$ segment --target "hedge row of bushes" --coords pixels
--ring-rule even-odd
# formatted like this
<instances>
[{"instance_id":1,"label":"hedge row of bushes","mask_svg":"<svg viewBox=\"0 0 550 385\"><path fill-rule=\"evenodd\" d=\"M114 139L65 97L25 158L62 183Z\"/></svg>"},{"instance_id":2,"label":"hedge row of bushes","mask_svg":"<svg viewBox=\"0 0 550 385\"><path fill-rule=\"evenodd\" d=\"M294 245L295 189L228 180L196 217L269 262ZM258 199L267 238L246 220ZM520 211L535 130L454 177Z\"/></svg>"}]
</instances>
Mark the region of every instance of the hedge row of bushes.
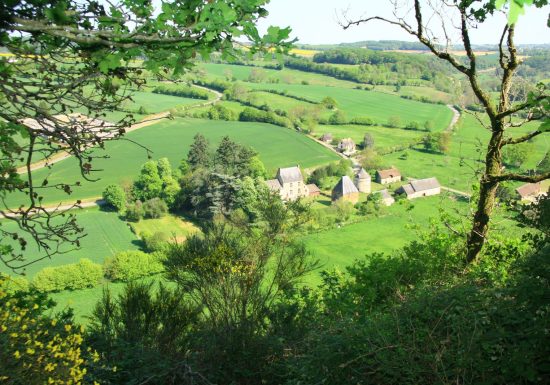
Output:
<instances>
[{"instance_id":1,"label":"hedge row of bushes","mask_svg":"<svg viewBox=\"0 0 550 385\"><path fill-rule=\"evenodd\" d=\"M10 276L8 280L3 281L1 289L9 294L19 291L27 291L32 288L40 292L56 292L64 290L76 290L95 287L102 283L104 278L111 281L126 282L163 272L163 266L162 262L165 256L159 243L160 241L156 235L151 235L149 241L151 245L150 249L158 250L150 254L138 250L120 252L111 257L106 259L103 265L91 261L85 258L76 263L52 267L46 267L39 271L30 282L24 277L18 276ZM153 241L156 241L153 248Z\"/></svg>"},{"instance_id":2,"label":"hedge row of bushes","mask_svg":"<svg viewBox=\"0 0 550 385\"><path fill-rule=\"evenodd\" d=\"M223 92L226 90L231 88L233 83L217 79L212 80L202 79L194 79L193 82L195 84L211 89L221 92Z\"/></svg>"},{"instance_id":3,"label":"hedge row of bushes","mask_svg":"<svg viewBox=\"0 0 550 385\"><path fill-rule=\"evenodd\" d=\"M418 101L423 103L434 104L445 105L446 103L442 101L438 100L438 101L433 100L425 96L420 96L420 97L412 95L401 95L400 97L404 99Z\"/></svg>"},{"instance_id":4,"label":"hedge row of bushes","mask_svg":"<svg viewBox=\"0 0 550 385\"><path fill-rule=\"evenodd\" d=\"M152 92L158 94L170 95L174 96L191 98L196 99L209 100L210 93L204 90L192 87L186 85L174 84L170 84L168 85L160 85L154 88Z\"/></svg>"},{"instance_id":5,"label":"hedge row of bushes","mask_svg":"<svg viewBox=\"0 0 550 385\"><path fill-rule=\"evenodd\" d=\"M290 119L277 115L276 113L252 108L245 108L239 115L239 121L254 122L260 122L269 123L287 128L293 128L293 124Z\"/></svg>"}]
</instances>

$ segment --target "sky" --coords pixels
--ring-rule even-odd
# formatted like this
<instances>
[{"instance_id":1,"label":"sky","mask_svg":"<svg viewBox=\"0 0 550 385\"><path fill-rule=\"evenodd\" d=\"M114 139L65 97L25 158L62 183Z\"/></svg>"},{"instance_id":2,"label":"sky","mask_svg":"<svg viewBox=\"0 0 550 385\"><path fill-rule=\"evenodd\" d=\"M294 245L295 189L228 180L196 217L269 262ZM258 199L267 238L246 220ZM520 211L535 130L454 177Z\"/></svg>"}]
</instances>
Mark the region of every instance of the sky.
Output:
<instances>
[{"instance_id":1,"label":"sky","mask_svg":"<svg viewBox=\"0 0 550 385\"><path fill-rule=\"evenodd\" d=\"M299 39L298 44L329 44L367 40L400 40L413 41L414 39L398 27L376 21L344 30L338 24L337 19L341 18L342 12L346 10L350 18L358 18L377 15L391 17L393 8L388 0L271 0L267 7L269 16L259 22L260 31L265 31L270 24L282 27L290 26L293 31L292 36ZM550 43L550 29L546 26L550 5L540 9L533 7L528 7L525 14L521 16L516 27L516 44L537 44ZM498 43L502 29L506 22L506 16L501 14L484 23L482 27L472 31L472 40L474 44L494 44ZM452 39L458 42L459 35ZM401 3L408 3L402 0Z\"/></svg>"}]
</instances>

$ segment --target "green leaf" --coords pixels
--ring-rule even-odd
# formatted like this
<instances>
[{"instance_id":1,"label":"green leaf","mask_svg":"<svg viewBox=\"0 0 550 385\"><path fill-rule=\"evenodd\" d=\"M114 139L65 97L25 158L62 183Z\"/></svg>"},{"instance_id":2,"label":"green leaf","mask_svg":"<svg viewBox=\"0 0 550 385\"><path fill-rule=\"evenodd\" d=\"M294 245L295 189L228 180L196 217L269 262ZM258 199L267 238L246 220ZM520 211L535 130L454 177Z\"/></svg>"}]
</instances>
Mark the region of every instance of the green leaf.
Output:
<instances>
[{"instance_id":1,"label":"green leaf","mask_svg":"<svg viewBox=\"0 0 550 385\"><path fill-rule=\"evenodd\" d=\"M550 132L550 119L546 119L539 127L539 130L543 132Z\"/></svg>"}]
</instances>

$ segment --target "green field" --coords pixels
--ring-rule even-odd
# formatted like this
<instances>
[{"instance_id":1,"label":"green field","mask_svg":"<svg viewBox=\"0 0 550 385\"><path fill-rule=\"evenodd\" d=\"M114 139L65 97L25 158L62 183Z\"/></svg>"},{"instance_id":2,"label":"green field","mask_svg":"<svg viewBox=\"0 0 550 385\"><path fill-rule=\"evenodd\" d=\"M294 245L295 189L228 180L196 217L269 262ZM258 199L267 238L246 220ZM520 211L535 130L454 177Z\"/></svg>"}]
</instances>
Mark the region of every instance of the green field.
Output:
<instances>
[{"instance_id":1,"label":"green field","mask_svg":"<svg viewBox=\"0 0 550 385\"><path fill-rule=\"evenodd\" d=\"M269 172L274 173L277 168L299 164L305 168L321 165L339 159L337 155L303 135L289 129L262 123L231 122L190 119L175 119L158 123L129 133L126 138L146 146L151 150L153 159L168 157L175 167L185 157L195 134L199 132L206 136L214 145L220 141L226 134L236 141L256 149ZM81 187L75 187L72 195L68 196L62 191L51 189L44 194L44 204L63 202L100 196L105 186L112 183L119 183L136 177L142 164L147 161L147 154L144 149L126 140L107 142L105 152L97 152L102 155L109 154L109 159L98 159L94 161L94 168L103 171L95 173L93 177L102 179L96 182L83 181ZM54 165L51 170L43 169L35 171L35 180L40 181L48 175L49 184L60 183L71 183L84 180L79 172L75 159L70 158ZM24 200L21 194L13 194L7 198L8 204L15 206Z\"/></svg>"},{"instance_id":2,"label":"green field","mask_svg":"<svg viewBox=\"0 0 550 385\"><path fill-rule=\"evenodd\" d=\"M318 125L314 130L314 136L319 137L326 133L331 133L334 138L352 138L357 145L361 144L366 133L371 134L374 139L374 144L375 148L382 148L399 145L421 137L426 134L422 132L397 128L391 128L380 126L343 125Z\"/></svg>"},{"instance_id":3,"label":"green field","mask_svg":"<svg viewBox=\"0 0 550 385\"><path fill-rule=\"evenodd\" d=\"M84 227L84 233L88 235L81 240L81 248L62 254L54 255L51 259L44 259L27 267L25 273L30 279L38 271L47 266L58 266L77 262L82 258L87 258L98 263L102 263L105 258L117 252L130 249L138 249L140 242L126 223L120 219L117 213L101 211L97 208L85 209L76 212L79 226ZM44 254L43 250L39 250L34 242L26 236L28 243L25 253L26 259L30 261L43 256ZM3 221L1 226L6 230L14 231L17 229L14 223ZM4 264L0 264L0 271L10 273L10 271ZM67 245L64 250L71 250L71 248Z\"/></svg>"},{"instance_id":4,"label":"green field","mask_svg":"<svg viewBox=\"0 0 550 385\"><path fill-rule=\"evenodd\" d=\"M280 91L287 91L291 94L304 97L320 102L324 97L329 96L335 99L338 104L338 109L344 112L348 118L359 117L368 117L380 124L386 124L390 116L400 116L403 126L412 121L422 123L428 120L433 120L435 130L441 130L447 127L452 118L452 112L445 106L418 102L404 99L397 96L379 92L314 85L288 84L266 84L249 83L251 87L262 89L274 89Z\"/></svg>"},{"instance_id":5,"label":"green field","mask_svg":"<svg viewBox=\"0 0 550 385\"><path fill-rule=\"evenodd\" d=\"M406 176L418 178L437 177L442 185L464 191L470 191L472 184L477 184L479 180L474 171L483 167L484 154L490 133L478 123L473 116L465 114L453 133L449 153L444 155L425 152L413 149L394 153L384 156L386 163L397 166ZM522 166L523 170L534 168L550 147L547 137L541 136L533 139L533 149ZM510 130L513 136L518 136L536 128L537 124L529 124L519 129ZM402 157L406 151L407 157Z\"/></svg>"},{"instance_id":6,"label":"green field","mask_svg":"<svg viewBox=\"0 0 550 385\"><path fill-rule=\"evenodd\" d=\"M173 240L182 241L189 236L198 232L199 228L192 223L184 220L180 217L175 215L168 215L157 219L147 219L134 223L129 224L138 236L144 233L148 233L152 234L157 233L162 233Z\"/></svg>"},{"instance_id":7,"label":"green field","mask_svg":"<svg viewBox=\"0 0 550 385\"><path fill-rule=\"evenodd\" d=\"M422 123L428 120L432 120L436 130L441 130L447 127L452 117L451 111L443 105L437 105L402 99L398 96L383 92L356 90L357 83L338 80L327 76L285 69L281 71L265 69L265 79L260 83L244 83L248 87L260 90L271 89L282 91L287 91L291 94L308 98L320 102L325 96L332 96L338 103L338 109L343 111L350 118L361 116L369 117L380 124L385 124L390 116L400 116L403 126L412 121ZM212 64L203 64L202 67L206 69L210 75L224 78L224 71L229 71L238 80L246 80L254 67ZM308 85L301 84L301 81L307 81ZM273 83L273 79L278 79L279 83ZM407 90L406 94L410 94L412 90ZM303 103L295 100L294 103ZM292 82L287 78L293 78Z\"/></svg>"}]
</instances>

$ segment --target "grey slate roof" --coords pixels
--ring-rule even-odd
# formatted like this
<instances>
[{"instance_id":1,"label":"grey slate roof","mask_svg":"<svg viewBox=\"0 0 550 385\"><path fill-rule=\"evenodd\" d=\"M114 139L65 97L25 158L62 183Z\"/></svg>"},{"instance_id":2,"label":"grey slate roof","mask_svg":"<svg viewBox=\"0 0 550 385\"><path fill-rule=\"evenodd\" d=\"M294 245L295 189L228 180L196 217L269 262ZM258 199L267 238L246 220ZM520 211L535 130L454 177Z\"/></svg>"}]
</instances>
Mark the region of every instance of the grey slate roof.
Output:
<instances>
[{"instance_id":1,"label":"grey slate roof","mask_svg":"<svg viewBox=\"0 0 550 385\"><path fill-rule=\"evenodd\" d=\"M431 178L429 178L411 181L410 184L411 186L414 190L416 192L428 190L438 188L440 187L438 180L434 177Z\"/></svg>"},{"instance_id":2,"label":"grey slate roof","mask_svg":"<svg viewBox=\"0 0 550 385\"><path fill-rule=\"evenodd\" d=\"M269 180L266 180L265 182L270 190L273 191L277 191L281 190L282 187L278 180L279 179L273 179Z\"/></svg>"},{"instance_id":3,"label":"grey slate roof","mask_svg":"<svg viewBox=\"0 0 550 385\"><path fill-rule=\"evenodd\" d=\"M300 169L297 165L293 167L283 168L279 168L278 172L277 173L277 178L281 184L303 181L303 177L301 173Z\"/></svg>"},{"instance_id":4,"label":"grey slate roof","mask_svg":"<svg viewBox=\"0 0 550 385\"><path fill-rule=\"evenodd\" d=\"M369 179L370 181L371 177L370 174L363 168L362 167L357 175L357 177L360 179Z\"/></svg>"},{"instance_id":5,"label":"grey slate roof","mask_svg":"<svg viewBox=\"0 0 550 385\"><path fill-rule=\"evenodd\" d=\"M357 193L359 192L357 188L350 178L346 175L340 179L340 180L333 190L333 193L336 192L340 195L347 195L353 193Z\"/></svg>"}]
</instances>

